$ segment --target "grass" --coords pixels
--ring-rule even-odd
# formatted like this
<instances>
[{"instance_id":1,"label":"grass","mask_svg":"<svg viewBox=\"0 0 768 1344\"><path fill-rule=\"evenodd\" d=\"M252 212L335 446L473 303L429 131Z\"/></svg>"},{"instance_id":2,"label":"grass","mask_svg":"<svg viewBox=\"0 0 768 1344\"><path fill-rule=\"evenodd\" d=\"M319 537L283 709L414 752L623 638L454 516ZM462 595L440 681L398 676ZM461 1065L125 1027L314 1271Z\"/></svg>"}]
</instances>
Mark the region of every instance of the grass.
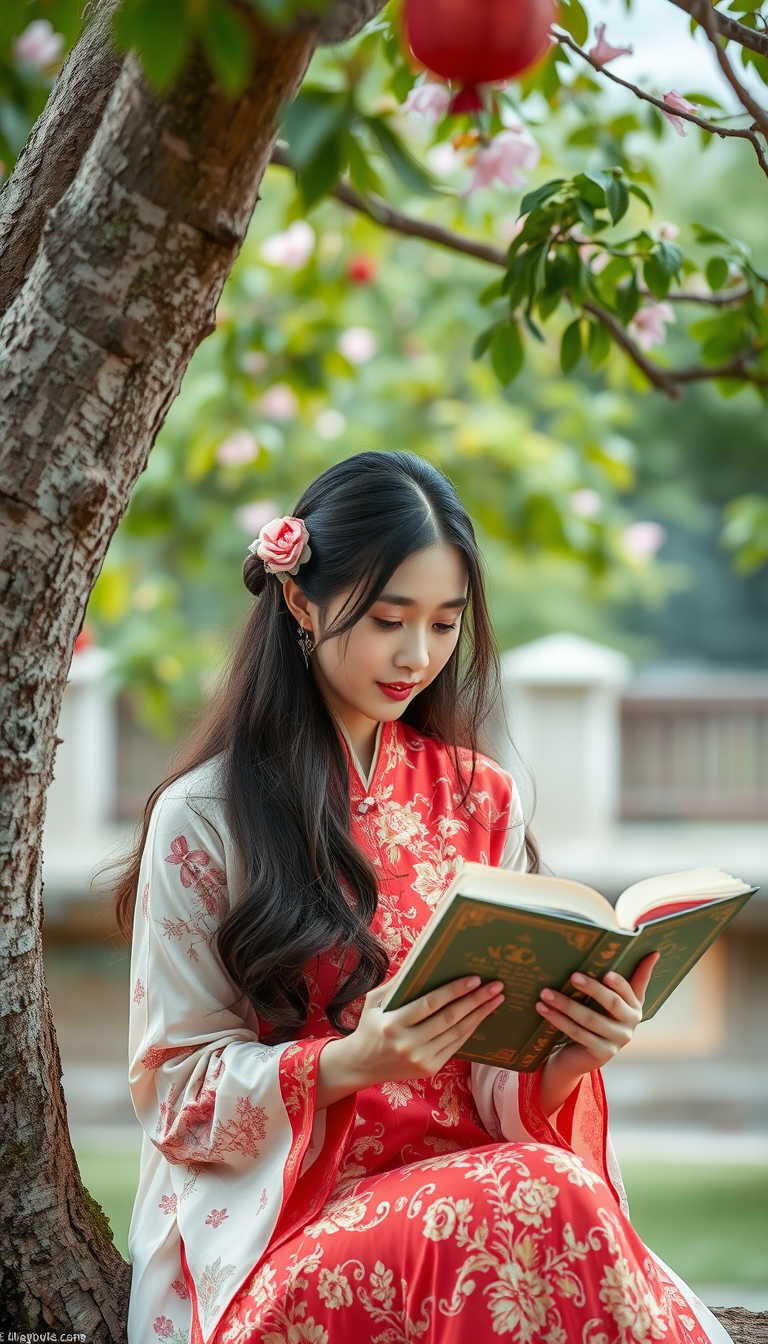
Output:
<instances>
[{"instance_id":1,"label":"grass","mask_svg":"<svg viewBox=\"0 0 768 1344\"><path fill-rule=\"evenodd\" d=\"M124 1257L128 1257L128 1231L139 1175L139 1151L137 1147L110 1148L76 1144L75 1149L82 1180L92 1196L103 1208L111 1224L116 1247Z\"/></svg>"},{"instance_id":2,"label":"grass","mask_svg":"<svg viewBox=\"0 0 768 1344\"><path fill-rule=\"evenodd\" d=\"M625 1162L622 1166L633 1224L644 1241L687 1282L695 1284L722 1283L764 1286L768 1280L768 1168L764 1167Z\"/></svg>"},{"instance_id":3,"label":"grass","mask_svg":"<svg viewBox=\"0 0 768 1344\"><path fill-rule=\"evenodd\" d=\"M763 1286L768 1279L768 1169L757 1167L658 1163L626 1162L622 1167L629 1198L633 1223L643 1240L686 1281L692 1284L722 1283ZM110 1219L117 1248L127 1257L127 1234L138 1177L139 1157L136 1148L108 1149L77 1145L77 1155L83 1181Z\"/></svg>"}]
</instances>

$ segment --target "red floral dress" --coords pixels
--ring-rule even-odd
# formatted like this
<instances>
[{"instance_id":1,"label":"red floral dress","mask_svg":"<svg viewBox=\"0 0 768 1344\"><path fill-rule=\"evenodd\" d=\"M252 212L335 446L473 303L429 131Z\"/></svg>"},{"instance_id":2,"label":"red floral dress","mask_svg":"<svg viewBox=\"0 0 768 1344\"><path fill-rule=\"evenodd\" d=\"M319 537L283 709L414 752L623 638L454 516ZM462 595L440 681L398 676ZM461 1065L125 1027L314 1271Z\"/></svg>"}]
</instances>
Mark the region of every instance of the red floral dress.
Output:
<instances>
[{"instance_id":1,"label":"red floral dress","mask_svg":"<svg viewBox=\"0 0 768 1344\"><path fill-rule=\"evenodd\" d=\"M505 1334L516 1344L623 1344L656 1340L677 1344L720 1344L729 1337L694 1296L642 1243L628 1221L621 1183L607 1140L605 1097L599 1072L585 1078L559 1112L547 1120L540 1109L538 1077L451 1059L434 1078L378 1084L319 1111L315 1104L318 1056L334 1032L324 1011L341 968L329 955L311 980L310 1016L298 1040L274 1048L260 1043L266 1026L242 1000L218 961L211 942L233 892L234 857L225 825L215 760L167 789L153 812L135 926L130 1080L137 1113L145 1129L141 1181L128 1240L133 1266L129 1344L161 1339L180 1344L447 1344L472 1335L479 1344ZM387 950L393 975L464 859L525 868L522 818L512 780L496 763L480 756L468 806L461 808L450 751L398 721L380 727L374 764L366 780L348 743L353 827L379 874L379 907L371 928ZM363 1000L347 1008L346 1023L355 1025Z\"/></svg>"}]
</instances>

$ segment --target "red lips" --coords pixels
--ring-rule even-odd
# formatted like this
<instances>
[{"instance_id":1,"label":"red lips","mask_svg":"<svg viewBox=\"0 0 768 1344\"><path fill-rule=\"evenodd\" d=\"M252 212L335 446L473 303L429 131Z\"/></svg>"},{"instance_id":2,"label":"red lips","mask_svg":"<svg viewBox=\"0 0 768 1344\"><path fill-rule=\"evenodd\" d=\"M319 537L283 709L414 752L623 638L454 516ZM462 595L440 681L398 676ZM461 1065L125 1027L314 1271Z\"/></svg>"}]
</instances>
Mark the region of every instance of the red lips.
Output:
<instances>
[{"instance_id":1,"label":"red lips","mask_svg":"<svg viewBox=\"0 0 768 1344\"><path fill-rule=\"evenodd\" d=\"M385 695L394 700L402 700L406 699L419 683L384 683L378 682L376 683Z\"/></svg>"}]
</instances>

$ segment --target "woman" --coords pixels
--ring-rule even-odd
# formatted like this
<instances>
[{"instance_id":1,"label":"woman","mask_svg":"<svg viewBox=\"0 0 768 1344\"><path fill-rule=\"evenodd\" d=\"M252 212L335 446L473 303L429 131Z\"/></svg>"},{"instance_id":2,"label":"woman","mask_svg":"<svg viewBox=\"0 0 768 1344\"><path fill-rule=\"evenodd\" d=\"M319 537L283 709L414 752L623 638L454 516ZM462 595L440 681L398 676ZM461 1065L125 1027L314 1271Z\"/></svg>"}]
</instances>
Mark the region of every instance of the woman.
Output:
<instances>
[{"instance_id":1,"label":"woman","mask_svg":"<svg viewBox=\"0 0 768 1344\"><path fill-rule=\"evenodd\" d=\"M715 1319L644 1246L628 1221L618 1170L610 1155L601 1067L633 1036L654 958L642 962L630 983L616 975L585 984L593 1006L544 990L538 1011L569 1038L533 1076L460 1061L454 1054L502 999L500 982L458 981L389 1014L380 1009L384 983L394 973L464 859L533 870L537 860L512 779L477 746L498 691L497 663L473 527L447 478L408 453L361 453L323 473L307 490L292 515L267 526L249 549L243 576L256 601L225 688L173 777L156 790L147 806L143 836L118 892L117 913L127 933L133 915L130 1083L144 1138L141 1179L129 1239L134 1269L128 1339L219 1344L450 1342L507 1335L520 1344L663 1340L692 1344L728 1340Z\"/></svg>"}]
</instances>

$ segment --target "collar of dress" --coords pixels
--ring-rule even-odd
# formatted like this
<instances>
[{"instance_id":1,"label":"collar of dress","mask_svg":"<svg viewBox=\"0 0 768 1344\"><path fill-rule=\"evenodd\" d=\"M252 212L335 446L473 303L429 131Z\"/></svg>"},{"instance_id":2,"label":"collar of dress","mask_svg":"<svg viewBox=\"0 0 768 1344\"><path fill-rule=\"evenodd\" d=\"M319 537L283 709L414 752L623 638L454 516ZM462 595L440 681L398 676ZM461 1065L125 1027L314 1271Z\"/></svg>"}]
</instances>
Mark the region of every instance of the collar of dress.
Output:
<instances>
[{"instance_id":1,"label":"collar of dress","mask_svg":"<svg viewBox=\"0 0 768 1344\"><path fill-rule=\"evenodd\" d=\"M341 736L347 745L353 767L367 793L374 779L379 759L384 722L379 722L375 738L373 756L370 769L367 775L362 766L356 753L348 732L341 720L337 718L336 723Z\"/></svg>"}]
</instances>

